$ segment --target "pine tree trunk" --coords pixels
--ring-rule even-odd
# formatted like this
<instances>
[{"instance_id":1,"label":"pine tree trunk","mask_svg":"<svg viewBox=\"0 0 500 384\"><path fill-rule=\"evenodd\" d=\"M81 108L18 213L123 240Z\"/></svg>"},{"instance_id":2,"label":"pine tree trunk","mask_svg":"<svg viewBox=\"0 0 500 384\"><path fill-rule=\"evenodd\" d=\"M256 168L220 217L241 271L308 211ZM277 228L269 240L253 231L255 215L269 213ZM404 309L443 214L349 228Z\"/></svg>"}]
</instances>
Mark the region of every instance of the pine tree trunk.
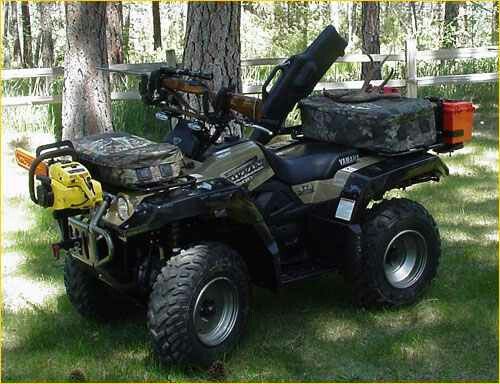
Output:
<instances>
[{"instance_id":1,"label":"pine tree trunk","mask_svg":"<svg viewBox=\"0 0 500 384\"><path fill-rule=\"evenodd\" d=\"M31 23L30 16L29 5L27 1L21 2L23 34L23 67L33 67L32 42Z\"/></svg>"},{"instance_id":2,"label":"pine tree trunk","mask_svg":"<svg viewBox=\"0 0 500 384\"><path fill-rule=\"evenodd\" d=\"M108 62L111 64L119 64L124 62L123 43L123 39L122 32L123 28L122 23L123 23L122 2L106 2L107 22L107 38Z\"/></svg>"},{"instance_id":3,"label":"pine tree trunk","mask_svg":"<svg viewBox=\"0 0 500 384\"><path fill-rule=\"evenodd\" d=\"M41 32L40 41L40 55L41 63L42 67L53 67L54 63L54 43L52 33L53 26L52 17L52 5L49 3L37 3L37 7L39 12Z\"/></svg>"},{"instance_id":4,"label":"pine tree trunk","mask_svg":"<svg viewBox=\"0 0 500 384\"><path fill-rule=\"evenodd\" d=\"M183 65L187 68L212 72L215 77L211 83L213 89L217 90L223 87L232 86L237 91L241 91L240 23L241 11L239 2L189 2L186 26L185 45L183 60Z\"/></svg>"},{"instance_id":5,"label":"pine tree trunk","mask_svg":"<svg viewBox=\"0 0 500 384\"><path fill-rule=\"evenodd\" d=\"M352 2L348 2L346 3L347 11L346 9L347 17L347 28L348 42L348 46L350 47L352 46L353 36L353 30L352 32L353 24L353 6Z\"/></svg>"},{"instance_id":6,"label":"pine tree trunk","mask_svg":"<svg viewBox=\"0 0 500 384\"><path fill-rule=\"evenodd\" d=\"M4 3L3 5L4 9L4 40L5 42L8 36L9 26L9 10L10 8L8 3Z\"/></svg>"},{"instance_id":7,"label":"pine tree trunk","mask_svg":"<svg viewBox=\"0 0 500 384\"><path fill-rule=\"evenodd\" d=\"M106 32L106 4L102 2L69 2L65 4L66 22L66 33L67 41L64 66L65 67L64 78L62 121L63 125L63 138L70 139L96 133L100 133L112 130L110 89L109 82L109 76L107 72L97 70L96 66L107 65Z\"/></svg>"},{"instance_id":8,"label":"pine tree trunk","mask_svg":"<svg viewBox=\"0 0 500 384\"><path fill-rule=\"evenodd\" d=\"M161 31L161 23L160 19L159 2L157 1L153 1L152 4L153 26L154 49L155 50L159 48L162 48Z\"/></svg>"},{"instance_id":9,"label":"pine tree trunk","mask_svg":"<svg viewBox=\"0 0 500 384\"><path fill-rule=\"evenodd\" d=\"M366 54L376 54L380 53L380 42L379 38L380 24L380 6L378 2L362 2L362 51ZM362 63L362 78L365 79L368 73L371 71L374 64L370 63ZM373 73L372 79L381 79L381 71L379 67ZM376 66L378 63L375 63Z\"/></svg>"},{"instance_id":10,"label":"pine tree trunk","mask_svg":"<svg viewBox=\"0 0 500 384\"><path fill-rule=\"evenodd\" d=\"M498 4L496 1L492 3L493 9L492 19L491 28L491 44L493 45L497 45L498 43L498 19L499 17Z\"/></svg>"},{"instance_id":11,"label":"pine tree trunk","mask_svg":"<svg viewBox=\"0 0 500 384\"><path fill-rule=\"evenodd\" d=\"M361 32L360 32L358 16L359 12L359 5L361 5L357 2L353 2L352 5L352 30L353 40L355 35L357 37L361 40L362 40Z\"/></svg>"},{"instance_id":12,"label":"pine tree trunk","mask_svg":"<svg viewBox=\"0 0 500 384\"><path fill-rule=\"evenodd\" d=\"M444 28L442 44L443 48L451 48L456 46L457 41L458 23L458 19L460 4L459 2L446 2L445 5L444 24Z\"/></svg>"},{"instance_id":13,"label":"pine tree trunk","mask_svg":"<svg viewBox=\"0 0 500 384\"><path fill-rule=\"evenodd\" d=\"M13 45L13 49L12 60L17 64L22 63L22 57L20 41L19 32L17 4L16 2L11 2L11 20L9 25L10 29L10 34L12 37Z\"/></svg>"},{"instance_id":14,"label":"pine tree trunk","mask_svg":"<svg viewBox=\"0 0 500 384\"><path fill-rule=\"evenodd\" d=\"M124 18L123 27L123 46L124 62L129 60L128 59L129 46L130 24L130 3L126 8L126 17Z\"/></svg>"},{"instance_id":15,"label":"pine tree trunk","mask_svg":"<svg viewBox=\"0 0 500 384\"><path fill-rule=\"evenodd\" d=\"M3 38L4 44L3 67L6 68L10 68L11 64L11 59L10 46L9 35L10 25L9 27L10 20L9 15L10 5L9 3L5 3L3 4L4 10L4 34Z\"/></svg>"}]
</instances>

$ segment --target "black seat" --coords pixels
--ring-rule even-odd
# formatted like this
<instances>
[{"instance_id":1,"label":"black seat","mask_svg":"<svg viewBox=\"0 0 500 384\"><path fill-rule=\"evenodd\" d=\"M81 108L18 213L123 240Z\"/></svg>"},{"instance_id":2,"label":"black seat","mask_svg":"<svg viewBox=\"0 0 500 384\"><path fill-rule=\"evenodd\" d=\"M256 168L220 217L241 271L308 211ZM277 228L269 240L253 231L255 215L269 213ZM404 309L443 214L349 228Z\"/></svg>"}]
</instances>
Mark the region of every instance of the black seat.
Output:
<instances>
[{"instance_id":1,"label":"black seat","mask_svg":"<svg viewBox=\"0 0 500 384\"><path fill-rule=\"evenodd\" d=\"M358 156L357 150L330 143L316 142L301 142L284 147L275 151L270 148L264 148L264 152L269 163L273 169L278 179L289 185L295 185L304 183L315 180L319 180L332 178L338 170L355 162Z\"/></svg>"}]
</instances>

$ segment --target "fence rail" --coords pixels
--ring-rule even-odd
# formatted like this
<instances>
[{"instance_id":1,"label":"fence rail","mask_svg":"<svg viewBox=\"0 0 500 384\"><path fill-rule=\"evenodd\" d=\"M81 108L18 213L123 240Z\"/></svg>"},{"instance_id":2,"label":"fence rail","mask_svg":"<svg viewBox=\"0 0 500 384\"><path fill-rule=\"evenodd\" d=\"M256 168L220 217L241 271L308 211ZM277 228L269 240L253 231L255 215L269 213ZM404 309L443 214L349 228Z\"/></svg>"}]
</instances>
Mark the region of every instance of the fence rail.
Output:
<instances>
[{"instance_id":1,"label":"fence rail","mask_svg":"<svg viewBox=\"0 0 500 384\"><path fill-rule=\"evenodd\" d=\"M484 73L417 77L417 66L419 61L438 60L498 58L498 46L492 46L473 48L460 48L429 50L418 51L415 40L407 40L406 49L404 53L390 54L385 62L406 62L406 79L396 79L388 82L388 86L399 87L406 87L408 97L417 97L418 87L442 84L478 83L498 81L498 72ZM11 69L1 71L1 78L5 81L24 78L51 78L63 76L64 72L63 66L53 68ZM51 96L30 96L2 97L2 106L39 105L61 103L62 99L61 94ZM344 81L340 82L319 82L314 90L331 89L357 89L361 87L363 81ZM282 63L286 58L260 58L256 59L243 59L240 65L248 67L254 66L275 65ZM350 54L339 58L336 62L341 63L361 63L370 61L368 55L358 54ZM140 94L134 90L125 92L113 92L111 96L112 100L140 100ZM243 94L257 94L261 93L262 84L243 84ZM387 56L383 54L375 54L371 56L374 61L381 61ZM129 64L129 68L133 68L135 64ZM372 81L376 85L381 81ZM137 68L143 65L137 64Z\"/></svg>"}]
</instances>

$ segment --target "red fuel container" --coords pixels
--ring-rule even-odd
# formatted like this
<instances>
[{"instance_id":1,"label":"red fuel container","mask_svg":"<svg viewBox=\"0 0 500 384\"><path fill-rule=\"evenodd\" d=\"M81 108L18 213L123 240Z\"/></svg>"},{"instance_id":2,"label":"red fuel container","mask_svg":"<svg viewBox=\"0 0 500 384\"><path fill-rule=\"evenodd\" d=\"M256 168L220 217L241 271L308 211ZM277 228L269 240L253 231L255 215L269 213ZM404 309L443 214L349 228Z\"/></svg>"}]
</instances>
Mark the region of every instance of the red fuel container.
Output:
<instances>
[{"instance_id":1,"label":"red fuel container","mask_svg":"<svg viewBox=\"0 0 500 384\"><path fill-rule=\"evenodd\" d=\"M442 104L442 125L444 142L448 144L456 144L470 141L472 138L473 116L475 108L471 102L461 101L445 100Z\"/></svg>"}]
</instances>

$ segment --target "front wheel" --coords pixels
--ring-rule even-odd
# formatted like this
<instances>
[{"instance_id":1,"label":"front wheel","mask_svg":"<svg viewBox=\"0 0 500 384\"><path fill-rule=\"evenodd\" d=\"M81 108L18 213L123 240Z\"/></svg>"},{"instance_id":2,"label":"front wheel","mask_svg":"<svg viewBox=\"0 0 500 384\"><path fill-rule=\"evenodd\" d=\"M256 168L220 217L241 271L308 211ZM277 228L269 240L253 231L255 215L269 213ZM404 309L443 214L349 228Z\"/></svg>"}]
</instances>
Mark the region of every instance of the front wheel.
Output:
<instances>
[{"instance_id":1,"label":"front wheel","mask_svg":"<svg viewBox=\"0 0 500 384\"><path fill-rule=\"evenodd\" d=\"M233 348L238 341L245 327L249 309L249 284L245 264L235 251L221 243L210 242L197 245L183 251L178 255L169 260L159 275L151 293L148 311L148 325L154 348L161 361L165 363L183 363L191 365L208 365Z\"/></svg>"},{"instance_id":2,"label":"front wheel","mask_svg":"<svg viewBox=\"0 0 500 384\"><path fill-rule=\"evenodd\" d=\"M85 317L100 321L105 321L121 319L129 315L136 307L124 297L111 289L110 287L96 277L86 265L71 256L66 256L64 268L64 283L69 300L80 314Z\"/></svg>"},{"instance_id":3,"label":"front wheel","mask_svg":"<svg viewBox=\"0 0 500 384\"><path fill-rule=\"evenodd\" d=\"M406 199L391 199L376 205L370 210L362 227L363 231L361 253L350 261L349 276L353 283L357 301L364 306L384 305L397 306L411 303L416 300L435 277L441 252L439 231L433 218L420 204Z\"/></svg>"}]
</instances>

